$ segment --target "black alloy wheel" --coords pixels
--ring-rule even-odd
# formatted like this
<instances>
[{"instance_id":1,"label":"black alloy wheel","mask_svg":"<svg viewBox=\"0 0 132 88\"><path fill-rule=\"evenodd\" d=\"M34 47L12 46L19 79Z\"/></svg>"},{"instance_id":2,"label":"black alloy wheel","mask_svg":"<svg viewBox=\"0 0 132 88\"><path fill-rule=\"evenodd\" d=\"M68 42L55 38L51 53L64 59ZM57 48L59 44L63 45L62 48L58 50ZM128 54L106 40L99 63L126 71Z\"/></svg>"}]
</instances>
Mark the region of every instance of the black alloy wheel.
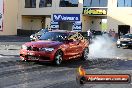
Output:
<instances>
[{"instance_id":1,"label":"black alloy wheel","mask_svg":"<svg viewBox=\"0 0 132 88\"><path fill-rule=\"evenodd\" d=\"M62 62L63 58L63 54L61 50L58 50L55 55L54 62L55 65L60 65Z\"/></svg>"},{"instance_id":2,"label":"black alloy wheel","mask_svg":"<svg viewBox=\"0 0 132 88\"><path fill-rule=\"evenodd\" d=\"M85 48L82 55L82 60L85 60L83 61L88 60L89 48Z\"/></svg>"}]
</instances>

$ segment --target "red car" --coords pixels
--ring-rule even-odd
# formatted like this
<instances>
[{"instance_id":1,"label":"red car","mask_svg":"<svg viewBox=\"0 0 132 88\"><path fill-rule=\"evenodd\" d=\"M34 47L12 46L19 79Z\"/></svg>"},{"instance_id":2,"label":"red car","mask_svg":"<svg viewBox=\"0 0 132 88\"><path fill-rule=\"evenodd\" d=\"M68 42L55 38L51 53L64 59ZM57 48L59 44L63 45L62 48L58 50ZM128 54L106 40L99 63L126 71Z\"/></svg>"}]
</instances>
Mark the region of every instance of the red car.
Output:
<instances>
[{"instance_id":1,"label":"red car","mask_svg":"<svg viewBox=\"0 0 132 88\"><path fill-rule=\"evenodd\" d=\"M38 61L49 62L53 62L57 65L60 65L63 60L67 60L72 59L79 57L80 57L84 60L88 59L89 47L88 48L89 44L88 41L79 33L75 32L61 31L50 31L52 32L48 32L42 35L39 40L34 42L30 42L23 44L21 49L20 52L20 57L22 61Z\"/></svg>"}]
</instances>

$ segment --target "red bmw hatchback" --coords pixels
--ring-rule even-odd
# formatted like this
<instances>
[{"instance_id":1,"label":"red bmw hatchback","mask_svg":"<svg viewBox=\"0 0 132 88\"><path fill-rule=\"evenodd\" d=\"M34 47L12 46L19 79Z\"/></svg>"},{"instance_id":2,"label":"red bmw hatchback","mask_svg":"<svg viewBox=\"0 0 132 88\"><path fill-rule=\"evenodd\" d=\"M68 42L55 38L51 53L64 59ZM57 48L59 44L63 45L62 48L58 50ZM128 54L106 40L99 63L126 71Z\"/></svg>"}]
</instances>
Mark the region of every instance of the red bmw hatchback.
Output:
<instances>
[{"instance_id":1,"label":"red bmw hatchback","mask_svg":"<svg viewBox=\"0 0 132 88\"><path fill-rule=\"evenodd\" d=\"M57 65L60 65L63 60L76 59L74 58L80 57L84 60L88 59L89 47L88 48L89 44L88 41L79 33L74 32L62 31L50 31L52 32L48 32L42 35L39 40L34 42L30 42L23 44L21 49L20 52L20 57L22 61L36 61L49 62L53 62Z\"/></svg>"}]
</instances>

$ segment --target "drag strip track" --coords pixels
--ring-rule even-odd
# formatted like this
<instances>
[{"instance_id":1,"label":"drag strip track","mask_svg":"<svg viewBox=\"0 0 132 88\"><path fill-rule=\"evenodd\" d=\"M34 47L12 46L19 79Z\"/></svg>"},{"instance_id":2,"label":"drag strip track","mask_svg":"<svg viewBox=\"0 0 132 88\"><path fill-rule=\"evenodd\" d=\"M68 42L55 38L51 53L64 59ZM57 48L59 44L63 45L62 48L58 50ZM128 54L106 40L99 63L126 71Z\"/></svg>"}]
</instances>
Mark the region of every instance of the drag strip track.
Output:
<instances>
[{"instance_id":1,"label":"drag strip track","mask_svg":"<svg viewBox=\"0 0 132 88\"><path fill-rule=\"evenodd\" d=\"M49 86L43 87L43 88L61 88L62 87L62 85L68 84L69 85L70 83L74 83L77 84L75 83L75 80L72 80L72 81L64 81L65 82L55 83L51 85L48 85ZM72 85L72 86L70 86L70 88L77 88L78 86L77 85ZM69 88L69 86L65 86L65 88ZM61 86L60 85L61 85ZM60 87L59 87L60 86Z\"/></svg>"},{"instance_id":2,"label":"drag strip track","mask_svg":"<svg viewBox=\"0 0 132 88\"><path fill-rule=\"evenodd\" d=\"M59 76L59 73L63 73L66 74L64 73L72 70L71 68L71 70L67 68L61 67L56 67L48 65L45 65L35 64L31 62L27 63L28 62L10 62L12 61L4 63L1 62L2 64L0 68L1 72L0 70L0 88L5 87L9 87L9 88L13 86L18 86L14 88L19 88L19 85L25 85L25 83L30 83L31 85L31 83L43 81L44 83L48 81L47 80L57 79L58 78L54 78L58 76ZM50 79L50 75L51 76L54 75L55 77L52 77ZM5 67L2 66L5 65ZM13 68L16 67L15 69ZM6 71L5 69L6 67ZM61 76L63 76L62 74ZM29 75L30 74L32 75ZM12 80L13 79L15 80ZM3 82L4 81L6 82Z\"/></svg>"},{"instance_id":3,"label":"drag strip track","mask_svg":"<svg viewBox=\"0 0 132 88\"><path fill-rule=\"evenodd\" d=\"M115 72L118 68L119 71L121 65L124 67L126 72L129 72L129 70L132 70L131 65L132 67L132 61L118 60L120 59L110 58L95 58L97 59L93 59L86 61L76 60L72 61L68 61L61 63L63 64L59 66L55 66L51 64L38 63L30 62L22 62L18 60L14 61L0 62L0 88L78 88L78 86L76 83L76 72L77 68L81 65L86 69L88 70L88 73L100 73L104 71L109 69L113 69ZM83 88L94 88L94 86L96 87L97 85L90 85ZM106 88L107 88L107 85L102 85ZM13 58L9 58L12 59L16 59L15 57ZM112 71L108 71L106 72L110 72ZM5 57L4 59L6 59ZM129 62L129 66L128 64Z\"/></svg>"},{"instance_id":4,"label":"drag strip track","mask_svg":"<svg viewBox=\"0 0 132 88\"><path fill-rule=\"evenodd\" d=\"M20 74L26 72L32 72L37 71L48 70L50 72L48 69L53 70L54 68L54 70L58 68L77 68L82 65L85 69L96 68L98 66L100 68L112 68L114 65L114 67L116 66L117 68L120 63L121 65L121 61L116 59L94 59L96 60L87 61L83 62L85 61L76 60L78 61L71 61L68 65L68 61L67 63L64 63L60 66L59 67L55 66L55 67L51 65L39 64L32 62L23 62L17 61L1 62L0 65L0 77L13 75L16 74ZM123 65L123 62L122 63Z\"/></svg>"},{"instance_id":5,"label":"drag strip track","mask_svg":"<svg viewBox=\"0 0 132 88\"><path fill-rule=\"evenodd\" d=\"M105 46L109 43L108 42L106 38L106 44L98 42L99 43L94 45L96 46L90 46L91 53L91 57L87 61L77 60L72 60L64 62L59 66L57 66L50 64L39 63L29 62L21 62L19 56L19 50L21 47L21 45L26 41L24 40L29 41L29 36L28 38L18 37L10 37L10 36L5 39L5 37L1 38L0 55L0 88L132 88L132 84L118 84L120 85L114 84L87 84L83 86L78 85L76 82L76 77L77 69L80 65L81 66L85 69L88 74L127 74L125 73L132 75L132 50L130 49L117 49L116 46L113 46L114 44L110 42L110 46ZM94 50L99 52L91 52L94 51ZM102 47L96 45L100 45L100 43ZM8 41L8 43L6 39L10 40ZM102 42L102 38L100 41Z\"/></svg>"}]
</instances>

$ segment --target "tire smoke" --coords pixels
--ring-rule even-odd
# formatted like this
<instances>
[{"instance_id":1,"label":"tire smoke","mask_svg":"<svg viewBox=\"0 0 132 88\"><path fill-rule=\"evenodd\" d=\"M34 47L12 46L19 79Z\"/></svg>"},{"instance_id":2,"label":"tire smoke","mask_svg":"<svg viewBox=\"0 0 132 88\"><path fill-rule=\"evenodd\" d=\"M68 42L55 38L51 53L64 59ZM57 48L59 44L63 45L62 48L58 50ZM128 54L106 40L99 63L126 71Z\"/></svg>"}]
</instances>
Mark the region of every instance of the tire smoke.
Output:
<instances>
[{"instance_id":1,"label":"tire smoke","mask_svg":"<svg viewBox=\"0 0 132 88\"><path fill-rule=\"evenodd\" d=\"M90 44L89 49L90 49L89 56L89 57L98 58L112 58L116 56L115 43L116 42L113 42L112 38L105 34L106 35L98 36L94 39L92 40L92 44Z\"/></svg>"}]
</instances>

